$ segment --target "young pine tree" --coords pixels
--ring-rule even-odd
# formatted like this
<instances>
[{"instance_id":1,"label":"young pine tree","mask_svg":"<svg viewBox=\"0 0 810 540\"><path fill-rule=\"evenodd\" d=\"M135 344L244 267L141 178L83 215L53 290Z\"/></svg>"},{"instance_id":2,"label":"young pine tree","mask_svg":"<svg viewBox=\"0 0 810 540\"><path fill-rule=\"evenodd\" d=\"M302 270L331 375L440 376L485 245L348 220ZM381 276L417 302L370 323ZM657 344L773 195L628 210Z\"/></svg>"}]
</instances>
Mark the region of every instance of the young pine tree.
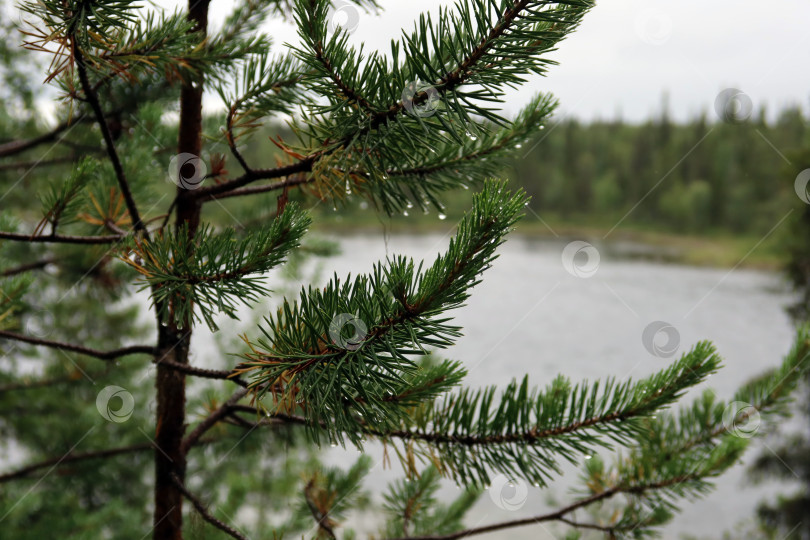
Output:
<instances>
[{"instance_id":1,"label":"young pine tree","mask_svg":"<svg viewBox=\"0 0 810 540\"><path fill-rule=\"evenodd\" d=\"M209 27L209 0L192 0L183 13L169 13L122 0L41 0L24 3L21 27L27 66L40 65L56 103L54 128L24 107L2 114L1 172L4 176L0 340L4 355L0 393L6 447L20 450L29 461L0 474L0 528L15 538L69 537L82 538L275 538L283 536L351 537L349 513L368 501L357 487L370 467L364 457L348 470L319 469L311 453L326 442L359 448L377 440L400 459L404 480L389 486L379 538L457 538L546 522L616 536L646 536L670 519L680 500L705 493L712 479L736 462L750 441L738 429L755 415L780 413L803 368L810 337L804 330L781 366L740 390L731 401L749 404L741 409L706 394L677 413L660 412L720 367L712 345L702 341L670 366L645 379L574 383L560 376L536 388L525 377L504 388L465 389L463 364L430 356L462 335L450 316L464 303L526 207L526 196L488 178L496 176L547 120L556 102L540 94L512 121L497 111L504 91L547 69L550 54L592 7L592 0L466 0L422 18L383 55L351 47L347 30L335 23L335 11L378 8L372 1L335 5L319 0L240 0L220 27ZM349 194L366 199L382 214L400 213L413 206L441 211L443 192L469 186L478 191L443 255L425 263L394 255L355 277L336 276L322 288L305 288L293 299L280 299L278 311L245 331L244 343L222 357L222 369L201 368L194 356L200 324L215 330L222 318L271 296L264 277L300 252L311 221L304 207L313 198L338 205ZM558 509L529 518L464 528L464 514L491 479L506 477L545 486L559 476L562 461L584 462L582 493ZM263 122L287 117L296 138L256 141L268 152L279 149L277 164L268 168L246 161L241 147ZM279 56L268 53L271 39L258 29L270 15L295 24L301 39ZM455 501L441 505L434 496L442 476L467 488ZM224 115L202 116L204 93L217 92L228 106ZM611 509L595 522L578 520L577 511ZM150 313L137 313L136 289L151 300ZM3 65L19 69L16 48L8 48ZM216 208L228 210L231 223L210 220ZM610 464L594 452L622 448ZM27 104L24 81L18 81L20 103ZM242 209L258 207L264 212L248 217ZM254 510L249 526L242 511Z\"/></svg>"}]
</instances>

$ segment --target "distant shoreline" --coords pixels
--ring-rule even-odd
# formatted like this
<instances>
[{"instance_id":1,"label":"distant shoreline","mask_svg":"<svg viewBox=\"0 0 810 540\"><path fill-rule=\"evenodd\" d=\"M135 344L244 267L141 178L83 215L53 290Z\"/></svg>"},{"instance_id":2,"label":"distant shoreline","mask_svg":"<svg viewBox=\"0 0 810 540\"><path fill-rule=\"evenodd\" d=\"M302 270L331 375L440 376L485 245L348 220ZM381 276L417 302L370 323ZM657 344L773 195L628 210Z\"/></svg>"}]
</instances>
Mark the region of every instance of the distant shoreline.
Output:
<instances>
[{"instance_id":1,"label":"distant shoreline","mask_svg":"<svg viewBox=\"0 0 810 540\"><path fill-rule=\"evenodd\" d=\"M703 267L728 268L742 268L772 271L780 271L785 262L785 257L774 238L763 239L753 235L735 236L725 233L718 233L703 235L681 234L659 231L643 230L632 227L621 227L611 231L608 227L574 225L562 223L545 224L537 220L526 220L519 223L512 235L554 241L584 240L595 245L601 244L611 251L625 258L634 258ZM382 234L407 235L432 233L443 234L452 230L458 220L448 217L445 221L420 219L413 220L397 219L379 222L318 216L313 223L313 230L325 235L367 235Z\"/></svg>"}]
</instances>

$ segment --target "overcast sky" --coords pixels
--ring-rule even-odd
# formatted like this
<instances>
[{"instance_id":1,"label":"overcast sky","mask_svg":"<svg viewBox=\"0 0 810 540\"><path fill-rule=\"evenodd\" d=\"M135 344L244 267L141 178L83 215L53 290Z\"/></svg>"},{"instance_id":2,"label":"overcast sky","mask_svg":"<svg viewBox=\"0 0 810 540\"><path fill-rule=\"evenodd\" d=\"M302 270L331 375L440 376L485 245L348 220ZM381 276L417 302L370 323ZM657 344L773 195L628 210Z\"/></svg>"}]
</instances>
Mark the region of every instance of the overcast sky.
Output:
<instances>
[{"instance_id":1,"label":"overcast sky","mask_svg":"<svg viewBox=\"0 0 810 540\"><path fill-rule=\"evenodd\" d=\"M561 100L561 112L585 119L623 117L630 120L642 120L660 111L663 93L667 92L671 114L678 119L690 118L703 110L712 112L715 98L721 90L732 87L748 94L756 107L764 103L773 114L779 107L798 104L807 110L810 99L810 3L806 0L773 0L766 2L751 0L602 0L586 17L579 30L568 38L552 56L561 64L552 68L547 77L536 77L520 91L511 94L507 110L514 113L536 91L551 91ZM365 42L367 48L387 50L389 41L403 28L410 30L420 11L436 11L438 5L452 2L431 0L382 0L386 10L380 15L362 13L351 37L354 44ZM267 26L277 45L298 40L293 26L276 22ZM212 0L212 22L222 20L231 2Z\"/></svg>"},{"instance_id":2,"label":"overcast sky","mask_svg":"<svg viewBox=\"0 0 810 540\"><path fill-rule=\"evenodd\" d=\"M674 118L687 119L705 110L713 115L713 104L718 93L727 88L736 88L748 95L756 108L765 104L772 115L783 106L800 105L806 112L810 103L810 34L807 25L810 20L810 3L806 0L773 0L766 2L751 0L602 0L586 17L579 30L568 38L552 56L561 65L552 67L547 77L535 77L518 92L510 93L506 111L513 114L537 91L551 91L561 100L560 112L584 119L610 119L620 115L627 120L642 120L660 112L664 93L668 94L669 110ZM421 11L436 12L439 5L453 3L446 0L381 0L386 10L380 14L360 13L350 41L358 45L364 42L369 49L388 50L389 40L400 35L400 28L410 30ZM265 28L275 39L275 48L281 52L284 42L298 42L293 25L272 21ZM228 13L233 1L212 0L211 25L217 27ZM157 2L160 6L185 5L185 0ZM217 107L217 99L210 95L207 108Z\"/></svg>"}]
</instances>

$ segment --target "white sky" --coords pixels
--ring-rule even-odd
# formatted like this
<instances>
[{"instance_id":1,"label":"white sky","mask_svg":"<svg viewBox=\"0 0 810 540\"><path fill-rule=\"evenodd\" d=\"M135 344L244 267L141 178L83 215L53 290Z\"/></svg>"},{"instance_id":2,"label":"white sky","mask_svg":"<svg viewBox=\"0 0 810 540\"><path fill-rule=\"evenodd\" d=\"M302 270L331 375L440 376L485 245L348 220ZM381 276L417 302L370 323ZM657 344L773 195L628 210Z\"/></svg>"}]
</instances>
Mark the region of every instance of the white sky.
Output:
<instances>
[{"instance_id":1,"label":"white sky","mask_svg":"<svg viewBox=\"0 0 810 540\"><path fill-rule=\"evenodd\" d=\"M714 100L722 89L734 87L750 95L756 109L764 103L772 116L781 107L799 104L806 111L810 102L810 3L806 0L773 0L766 2L751 0L603 0L587 15L579 30L570 36L552 56L561 65L552 67L547 77L535 77L518 92L512 92L505 110L514 114L530 96L539 91L551 91L561 100L561 112L584 119L624 117L629 120L643 120L661 110L662 96L667 92L671 116L685 120L705 110L712 114ZM350 38L354 44L365 42L367 48L387 50L390 39L398 36L401 29L410 30L421 11L436 11L438 5L453 3L446 0L381 0L386 10L380 15L361 13L357 27ZM295 29L290 25L274 21L266 26L279 50L283 43L297 41ZM214 25L224 17L231 2L213 0L211 18Z\"/></svg>"},{"instance_id":2,"label":"white sky","mask_svg":"<svg viewBox=\"0 0 810 540\"><path fill-rule=\"evenodd\" d=\"M798 0L600 0L577 30L550 56L561 64L551 67L547 77L534 77L518 91L510 93L504 108L509 116L515 114L528 99L538 91L551 91L561 102L558 112L582 119L611 119L621 115L625 120L640 121L660 113L665 92L671 114L676 119L688 119L705 110L713 117L713 104L718 93L727 88L736 88L749 95L756 109L765 104L771 118L784 106L801 105L807 115L810 101L810 1ZM449 0L380 0L386 9L379 15L359 11L359 20L350 40L355 46L365 42L366 48L387 51L390 40L399 36L401 29L411 30L420 13L426 11L436 12L439 5L453 3ZM274 38L274 49L281 51L285 42L298 42L293 25L276 20L268 23L265 30ZM233 5L232 0L212 0L211 25L218 27ZM186 4L185 0L155 0L155 4L170 10ZM215 95L208 95L205 106L210 109L221 105Z\"/></svg>"}]
</instances>

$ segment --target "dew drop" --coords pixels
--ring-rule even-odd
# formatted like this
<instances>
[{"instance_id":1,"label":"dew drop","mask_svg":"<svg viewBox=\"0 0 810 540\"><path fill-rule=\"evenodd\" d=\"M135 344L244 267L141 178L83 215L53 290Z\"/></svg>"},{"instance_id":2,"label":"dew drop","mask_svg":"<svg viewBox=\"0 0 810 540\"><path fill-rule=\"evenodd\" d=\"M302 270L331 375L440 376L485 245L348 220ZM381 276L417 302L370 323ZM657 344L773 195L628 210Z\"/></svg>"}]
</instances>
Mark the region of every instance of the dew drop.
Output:
<instances>
[{"instance_id":1,"label":"dew drop","mask_svg":"<svg viewBox=\"0 0 810 540\"><path fill-rule=\"evenodd\" d=\"M410 214L406 211L408 210L404 211L403 212L403 216L407 216Z\"/></svg>"},{"instance_id":2,"label":"dew drop","mask_svg":"<svg viewBox=\"0 0 810 540\"><path fill-rule=\"evenodd\" d=\"M522 144L518 143L518 145L517 143L515 147L516 149L520 149L522 148Z\"/></svg>"},{"instance_id":3,"label":"dew drop","mask_svg":"<svg viewBox=\"0 0 810 540\"><path fill-rule=\"evenodd\" d=\"M442 213L438 215L438 218L441 220L445 220L447 216L444 214Z\"/></svg>"}]
</instances>

